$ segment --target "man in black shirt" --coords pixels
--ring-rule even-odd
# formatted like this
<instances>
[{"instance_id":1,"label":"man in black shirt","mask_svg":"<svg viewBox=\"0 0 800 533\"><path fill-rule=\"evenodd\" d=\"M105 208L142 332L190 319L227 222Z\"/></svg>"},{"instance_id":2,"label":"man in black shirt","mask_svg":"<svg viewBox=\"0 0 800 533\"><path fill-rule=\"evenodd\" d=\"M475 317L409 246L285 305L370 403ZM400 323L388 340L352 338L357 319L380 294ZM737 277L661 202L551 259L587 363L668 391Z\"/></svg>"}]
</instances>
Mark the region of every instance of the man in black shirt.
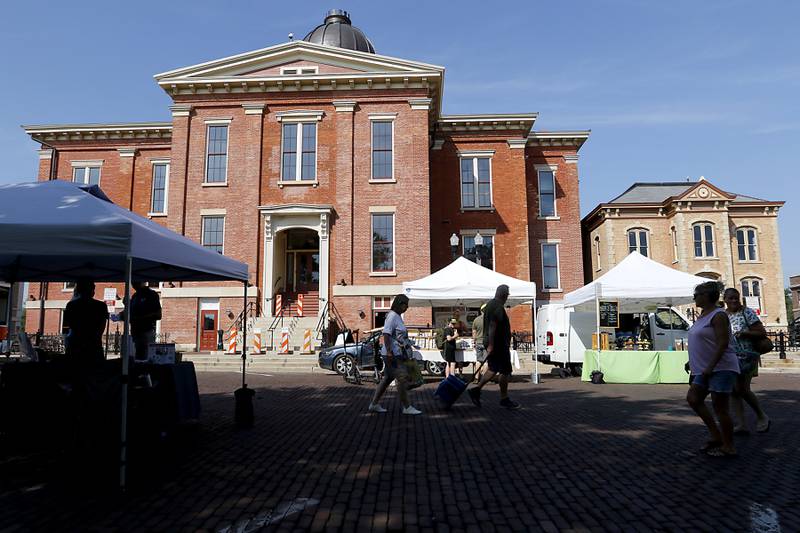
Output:
<instances>
[{"instance_id":1,"label":"man in black shirt","mask_svg":"<svg viewBox=\"0 0 800 533\"><path fill-rule=\"evenodd\" d=\"M95 364L104 360L104 355L102 343L102 336L105 329L109 314L105 303L94 299L95 289L95 283L89 280L80 280L76 282L75 297L67 303L64 313L64 326L70 329L66 339L66 354L76 364Z\"/></svg>"},{"instance_id":2,"label":"man in black shirt","mask_svg":"<svg viewBox=\"0 0 800 533\"><path fill-rule=\"evenodd\" d=\"M510 349L511 339L511 333L510 322L504 306L509 296L509 286L500 284L496 291L495 298L489 301L484 311L484 337L483 341L487 352L487 361L489 370L485 372L477 385L468 391L470 398L475 405L481 407L480 396L482 387L492 379L495 374L499 374L498 380L500 388L500 405L510 409L518 409L520 405L508 398L508 378L512 372Z\"/></svg>"},{"instance_id":3,"label":"man in black shirt","mask_svg":"<svg viewBox=\"0 0 800 533\"><path fill-rule=\"evenodd\" d=\"M159 295L147 286L145 282L137 281L132 284L135 294L131 297L130 310L131 335L135 348L135 358L141 360L147 359L148 344L155 342L156 330L156 322L162 318L162 312Z\"/></svg>"}]
</instances>

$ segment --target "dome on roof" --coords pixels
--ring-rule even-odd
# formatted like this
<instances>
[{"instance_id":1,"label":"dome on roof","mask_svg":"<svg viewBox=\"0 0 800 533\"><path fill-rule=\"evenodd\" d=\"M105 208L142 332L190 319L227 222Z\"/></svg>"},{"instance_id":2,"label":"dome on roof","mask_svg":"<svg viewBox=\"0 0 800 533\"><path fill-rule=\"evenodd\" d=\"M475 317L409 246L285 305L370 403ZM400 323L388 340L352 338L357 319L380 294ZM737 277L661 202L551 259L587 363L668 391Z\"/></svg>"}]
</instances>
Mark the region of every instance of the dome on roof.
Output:
<instances>
[{"instance_id":1,"label":"dome on roof","mask_svg":"<svg viewBox=\"0 0 800 533\"><path fill-rule=\"evenodd\" d=\"M307 34L302 40L317 44L371 53L375 54L375 50L371 42L361 30L356 27L352 26L349 15L345 10L333 9L328 11L323 23Z\"/></svg>"}]
</instances>

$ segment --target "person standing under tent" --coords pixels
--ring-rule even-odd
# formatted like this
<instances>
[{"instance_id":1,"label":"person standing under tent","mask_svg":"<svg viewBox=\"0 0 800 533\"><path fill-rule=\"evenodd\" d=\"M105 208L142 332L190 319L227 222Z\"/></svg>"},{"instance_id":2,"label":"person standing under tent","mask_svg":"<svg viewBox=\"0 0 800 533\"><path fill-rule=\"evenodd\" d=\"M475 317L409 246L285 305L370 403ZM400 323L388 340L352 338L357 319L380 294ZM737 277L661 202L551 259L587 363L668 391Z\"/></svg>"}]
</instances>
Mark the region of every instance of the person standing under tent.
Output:
<instances>
[{"instance_id":1,"label":"person standing under tent","mask_svg":"<svg viewBox=\"0 0 800 533\"><path fill-rule=\"evenodd\" d=\"M694 295L695 304L701 309L700 315L689 330L688 346L690 373L690 386L686 399L690 406L704 422L710 434L710 438L700 451L714 457L731 457L737 455L733 442L733 425L729 410L730 396L739 373L739 362L731 340L732 336L730 324L727 314L717 306L720 294L718 282L710 281L699 285L695 288ZM719 422L719 427L704 401L710 391L714 412Z\"/></svg>"},{"instance_id":2,"label":"person standing under tent","mask_svg":"<svg viewBox=\"0 0 800 533\"><path fill-rule=\"evenodd\" d=\"M69 329L65 342L66 354L73 363L81 365L101 363L104 359L104 353L102 343L102 338L109 315L105 303L94 299L95 285L91 280L81 279L76 282L73 298L66 304L63 322L65 327Z\"/></svg>"},{"instance_id":3,"label":"person standing under tent","mask_svg":"<svg viewBox=\"0 0 800 533\"><path fill-rule=\"evenodd\" d=\"M486 350L484 344L484 311L486 307L486 303L480 306L480 313L474 320L472 324L472 334L475 347L476 357L476 364L480 364L484 362L486 358ZM481 373L485 372L485 370L482 366Z\"/></svg>"},{"instance_id":4,"label":"person standing under tent","mask_svg":"<svg viewBox=\"0 0 800 533\"><path fill-rule=\"evenodd\" d=\"M408 332L401 315L408 309L409 299L406 295L400 294L395 297L390 310L387 314L382 333L383 340L381 354L384 360L384 375L382 380L378 385L371 402L368 407L368 412L385 413L386 409L380 405L380 401L391 382L396 380L396 384L401 403L403 407L402 413L406 415L418 415L423 413L411 405L408 399L407 385L408 375L406 368L403 362L411 356L412 348L408 338Z\"/></svg>"},{"instance_id":5,"label":"person standing under tent","mask_svg":"<svg viewBox=\"0 0 800 533\"><path fill-rule=\"evenodd\" d=\"M510 293L508 285L503 284L497 287L494 299L488 302L484 311L484 342L487 352L488 371L484 373L477 385L468 390L469 397L477 407L481 406L481 389L493 378L495 374L499 374L500 398L500 405L509 409L516 409L520 407L518 403L511 400L508 395L508 379L512 372L511 353L510 354L511 336L510 322L504 307Z\"/></svg>"},{"instance_id":6,"label":"person standing under tent","mask_svg":"<svg viewBox=\"0 0 800 533\"><path fill-rule=\"evenodd\" d=\"M737 422L734 426L734 433L748 433L744 415L743 400L752 408L757 417L756 432L768 432L771 423L770 419L763 411L756 396L751 389L751 379L758 375L758 361L759 355L754 349L752 339L767 335L763 324L758 316L753 310L742 305L740 293L736 288L729 288L724 291L723 299L725 303L732 330L739 348L754 361L752 370L746 373L740 373L734 387L733 404Z\"/></svg>"},{"instance_id":7,"label":"person standing under tent","mask_svg":"<svg viewBox=\"0 0 800 533\"><path fill-rule=\"evenodd\" d=\"M156 336L156 322L162 318L162 310L159 295L145 283L140 281L133 281L132 286L135 292L130 301L130 319L131 335L135 349L135 358L139 360L147 360L148 345L155 342Z\"/></svg>"},{"instance_id":8,"label":"person standing under tent","mask_svg":"<svg viewBox=\"0 0 800 533\"><path fill-rule=\"evenodd\" d=\"M456 318L452 318L444 331L445 338L444 351L444 358L446 363L445 370L445 378L451 375L455 375L456 367L456 342L459 337L458 325L458 321Z\"/></svg>"}]
</instances>

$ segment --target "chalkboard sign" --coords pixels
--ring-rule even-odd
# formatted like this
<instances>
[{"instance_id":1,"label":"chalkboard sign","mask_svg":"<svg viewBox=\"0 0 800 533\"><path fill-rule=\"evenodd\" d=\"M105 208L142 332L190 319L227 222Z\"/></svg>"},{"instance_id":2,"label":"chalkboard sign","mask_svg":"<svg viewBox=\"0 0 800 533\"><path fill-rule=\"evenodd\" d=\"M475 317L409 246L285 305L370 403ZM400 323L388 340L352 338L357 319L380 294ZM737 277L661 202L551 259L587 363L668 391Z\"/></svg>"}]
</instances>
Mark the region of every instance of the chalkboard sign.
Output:
<instances>
[{"instance_id":1,"label":"chalkboard sign","mask_svg":"<svg viewBox=\"0 0 800 533\"><path fill-rule=\"evenodd\" d=\"M619 328L619 316L618 301L599 301L599 317L600 327Z\"/></svg>"}]
</instances>

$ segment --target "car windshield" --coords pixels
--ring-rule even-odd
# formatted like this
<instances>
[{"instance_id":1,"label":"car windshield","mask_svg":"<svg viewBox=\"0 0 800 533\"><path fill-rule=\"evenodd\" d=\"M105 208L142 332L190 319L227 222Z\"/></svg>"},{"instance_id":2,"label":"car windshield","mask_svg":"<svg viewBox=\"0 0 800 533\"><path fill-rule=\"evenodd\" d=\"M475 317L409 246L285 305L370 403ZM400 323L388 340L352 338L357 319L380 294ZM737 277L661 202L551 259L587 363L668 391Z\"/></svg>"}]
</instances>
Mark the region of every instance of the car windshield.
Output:
<instances>
[{"instance_id":1,"label":"car windshield","mask_svg":"<svg viewBox=\"0 0 800 533\"><path fill-rule=\"evenodd\" d=\"M685 322L674 310L668 309L659 309L655 314L655 319L657 327L664 329L685 330L689 329L688 323Z\"/></svg>"}]
</instances>

